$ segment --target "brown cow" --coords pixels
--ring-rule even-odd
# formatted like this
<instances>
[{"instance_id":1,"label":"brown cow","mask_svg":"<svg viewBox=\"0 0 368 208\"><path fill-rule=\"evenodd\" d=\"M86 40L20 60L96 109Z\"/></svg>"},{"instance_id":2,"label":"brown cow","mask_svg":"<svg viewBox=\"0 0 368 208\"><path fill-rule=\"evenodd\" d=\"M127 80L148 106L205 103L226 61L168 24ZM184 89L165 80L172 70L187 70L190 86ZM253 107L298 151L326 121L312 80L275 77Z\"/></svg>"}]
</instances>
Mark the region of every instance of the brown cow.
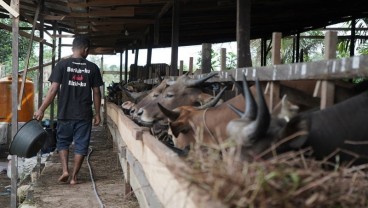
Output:
<instances>
[{"instance_id":1,"label":"brown cow","mask_svg":"<svg viewBox=\"0 0 368 208\"><path fill-rule=\"evenodd\" d=\"M245 108L244 95L239 95L217 106L208 108L201 108L190 106L182 106L177 108L172 111L166 109L161 106L160 108L169 119L169 135L170 133L176 147L182 149L199 139L206 144L216 144L221 143L228 138L226 131L227 124L232 120L238 118L237 114L230 109L228 105L234 106L241 109ZM283 108L278 107L274 112L278 114L281 109L284 118L291 110L296 110L296 106L283 99ZM254 85L251 89L252 93L256 94ZM239 91L244 91L244 89L240 87ZM201 135L197 135L199 131Z\"/></svg>"},{"instance_id":2,"label":"brown cow","mask_svg":"<svg viewBox=\"0 0 368 208\"><path fill-rule=\"evenodd\" d=\"M145 106L154 100L166 89L169 84L170 81L166 79L163 79L160 84L152 89L146 96L137 103L136 104L130 101L124 102L121 107L124 109L128 110L130 115L132 118L132 119L136 120L138 117L137 113L140 108Z\"/></svg>"},{"instance_id":3,"label":"brown cow","mask_svg":"<svg viewBox=\"0 0 368 208\"><path fill-rule=\"evenodd\" d=\"M166 122L166 118L159 108L157 104L159 102L163 105L169 109L173 109L180 106L187 105L199 106L204 104L208 102L214 98L212 95L202 92L201 85L207 80L211 78L218 73L211 73L206 76L198 80L190 78L187 74L178 77L176 81L165 89L158 97L150 102L146 105L141 107L138 112L138 122L144 125L149 126L156 122Z\"/></svg>"}]
</instances>

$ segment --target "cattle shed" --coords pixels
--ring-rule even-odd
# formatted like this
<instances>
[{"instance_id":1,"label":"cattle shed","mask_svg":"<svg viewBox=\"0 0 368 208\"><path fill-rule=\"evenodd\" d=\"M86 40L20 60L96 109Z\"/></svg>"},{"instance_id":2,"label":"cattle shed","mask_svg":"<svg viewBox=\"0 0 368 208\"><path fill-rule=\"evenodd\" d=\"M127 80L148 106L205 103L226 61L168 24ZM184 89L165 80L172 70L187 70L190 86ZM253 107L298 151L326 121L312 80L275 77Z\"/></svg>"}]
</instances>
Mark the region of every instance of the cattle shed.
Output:
<instances>
[{"instance_id":1,"label":"cattle shed","mask_svg":"<svg viewBox=\"0 0 368 208\"><path fill-rule=\"evenodd\" d=\"M314 96L320 98L318 105L322 108L334 104L335 80L345 78L368 77L368 56L354 56L354 42L358 39L367 39L366 35L357 37L355 25L350 28L351 35L344 37L338 37L335 31L327 31L325 39L325 60L307 63L298 63L300 34L306 31L323 28L329 25L350 21L354 22L358 19L368 17L368 1L354 0L323 1L312 0L157 0L12 0L0 0L0 18L12 18L11 26L0 22L0 29L13 32L13 80L16 80L19 74L26 76L28 70L38 70L39 74L38 91L43 92L43 66L48 65L54 66L60 58L61 48L69 45L62 45L60 40L78 35L86 35L91 39L92 45L90 53L106 55L128 53L131 49L138 56L139 49L148 49L147 65L151 65L150 57L153 48L172 47L170 68L165 75L173 79L178 75L178 47L194 45L219 43L237 41L238 62L236 69L219 72L218 76L210 79L209 82L230 82L230 74L239 82L242 78L242 74L246 73L249 80L259 79L267 83L267 88L270 92L271 106L276 105L280 98L280 83L285 80L316 80ZM147 128L136 125L124 115L120 107L105 100L104 107L105 124L112 135L121 165L124 171L124 179L128 189L132 188L137 196L141 207L222 207L221 202L211 201L202 190L193 187L176 176L172 169L187 168L178 156L151 135ZM18 36L22 36L40 44L38 67L18 69ZM272 53L272 65L266 67L262 59L262 67L250 67L249 40L262 39L263 60L268 52ZM280 54L281 38L291 35L295 41L295 63L281 65ZM336 43L339 38L351 40L350 58L336 59ZM18 99L12 99L13 112L11 132L13 137L17 131L17 113ZM51 63L44 63L43 47L52 47L53 58ZM16 208L16 173L12 173L12 206ZM202 65L202 74L192 76L199 79L211 71L210 65ZM23 85L19 89L15 81L12 86L12 97L17 97L19 91L23 92ZM19 27L19 21L29 22L33 27ZM149 83L157 82L153 74L144 82ZM40 105L44 94L38 93L38 100ZM52 37L52 43L45 40L45 35ZM271 51L267 50L266 41L270 43ZM59 57L55 57L55 50L59 50ZM123 72L120 66L120 78ZM129 73L126 65L125 74Z\"/></svg>"}]
</instances>

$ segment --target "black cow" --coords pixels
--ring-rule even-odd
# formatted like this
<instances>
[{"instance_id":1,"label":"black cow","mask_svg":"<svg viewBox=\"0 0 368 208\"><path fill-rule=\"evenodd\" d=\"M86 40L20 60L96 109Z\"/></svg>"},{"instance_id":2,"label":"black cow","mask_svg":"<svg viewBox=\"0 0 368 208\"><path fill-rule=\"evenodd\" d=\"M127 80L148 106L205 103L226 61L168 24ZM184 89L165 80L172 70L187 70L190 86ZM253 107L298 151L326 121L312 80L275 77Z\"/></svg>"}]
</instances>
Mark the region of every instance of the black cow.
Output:
<instances>
[{"instance_id":1,"label":"black cow","mask_svg":"<svg viewBox=\"0 0 368 208\"><path fill-rule=\"evenodd\" d=\"M365 123L368 118L368 91L362 93L344 101L322 110L300 113L289 121L277 118L271 118L258 82L256 82L257 88L258 104L253 103L255 106L251 107L252 111L242 115L239 109L234 109L238 114L242 116L239 120L243 121L244 125L239 127L237 132L232 132L232 138L236 140L241 144L241 148L239 148L238 155L241 160L251 160L265 154L265 152L271 153L270 148L274 148L279 153L309 147L313 149L313 156L317 159L328 159L336 160L338 154L340 162L359 164L368 162L368 125ZM252 97L251 93L247 93L246 97ZM235 125L230 122L229 125Z\"/></svg>"}]
</instances>

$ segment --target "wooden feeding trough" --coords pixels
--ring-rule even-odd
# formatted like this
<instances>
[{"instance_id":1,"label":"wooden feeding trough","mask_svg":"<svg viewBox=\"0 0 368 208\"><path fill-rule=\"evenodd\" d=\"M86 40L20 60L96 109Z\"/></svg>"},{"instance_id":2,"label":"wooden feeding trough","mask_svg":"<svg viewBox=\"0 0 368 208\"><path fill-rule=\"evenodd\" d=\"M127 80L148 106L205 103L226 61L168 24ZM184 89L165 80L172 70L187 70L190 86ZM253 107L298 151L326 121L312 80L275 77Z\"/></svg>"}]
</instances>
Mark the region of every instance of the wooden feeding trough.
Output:
<instances>
[{"instance_id":1,"label":"wooden feeding trough","mask_svg":"<svg viewBox=\"0 0 368 208\"><path fill-rule=\"evenodd\" d=\"M123 169L126 186L126 193L130 192L130 187L132 188L138 200L141 207L171 207L175 208L188 207L224 207L220 202L211 201L203 192L175 174L177 170L188 168L183 160L172 151L150 134L147 128L138 126L123 113L120 107L112 103L106 103L107 125L113 138L116 149L118 153L121 165Z\"/></svg>"}]
</instances>

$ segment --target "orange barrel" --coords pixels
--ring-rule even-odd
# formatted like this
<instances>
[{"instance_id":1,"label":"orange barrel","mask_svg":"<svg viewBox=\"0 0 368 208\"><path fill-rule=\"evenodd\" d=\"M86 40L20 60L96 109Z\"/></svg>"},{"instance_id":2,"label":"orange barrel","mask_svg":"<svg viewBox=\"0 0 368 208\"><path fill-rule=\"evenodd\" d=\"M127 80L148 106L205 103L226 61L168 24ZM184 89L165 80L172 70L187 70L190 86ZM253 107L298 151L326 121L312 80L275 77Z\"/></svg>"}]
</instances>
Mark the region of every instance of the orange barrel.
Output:
<instances>
[{"instance_id":1,"label":"orange barrel","mask_svg":"<svg viewBox=\"0 0 368 208\"><path fill-rule=\"evenodd\" d=\"M0 123L11 123L12 115L12 78L13 77L10 76L0 79ZM33 118L34 110L34 86L32 81L27 78L24 87L23 97L22 99L21 110L18 110L18 122L27 122ZM20 88L21 88L22 77L18 77L18 95L17 99L19 99Z\"/></svg>"}]
</instances>

